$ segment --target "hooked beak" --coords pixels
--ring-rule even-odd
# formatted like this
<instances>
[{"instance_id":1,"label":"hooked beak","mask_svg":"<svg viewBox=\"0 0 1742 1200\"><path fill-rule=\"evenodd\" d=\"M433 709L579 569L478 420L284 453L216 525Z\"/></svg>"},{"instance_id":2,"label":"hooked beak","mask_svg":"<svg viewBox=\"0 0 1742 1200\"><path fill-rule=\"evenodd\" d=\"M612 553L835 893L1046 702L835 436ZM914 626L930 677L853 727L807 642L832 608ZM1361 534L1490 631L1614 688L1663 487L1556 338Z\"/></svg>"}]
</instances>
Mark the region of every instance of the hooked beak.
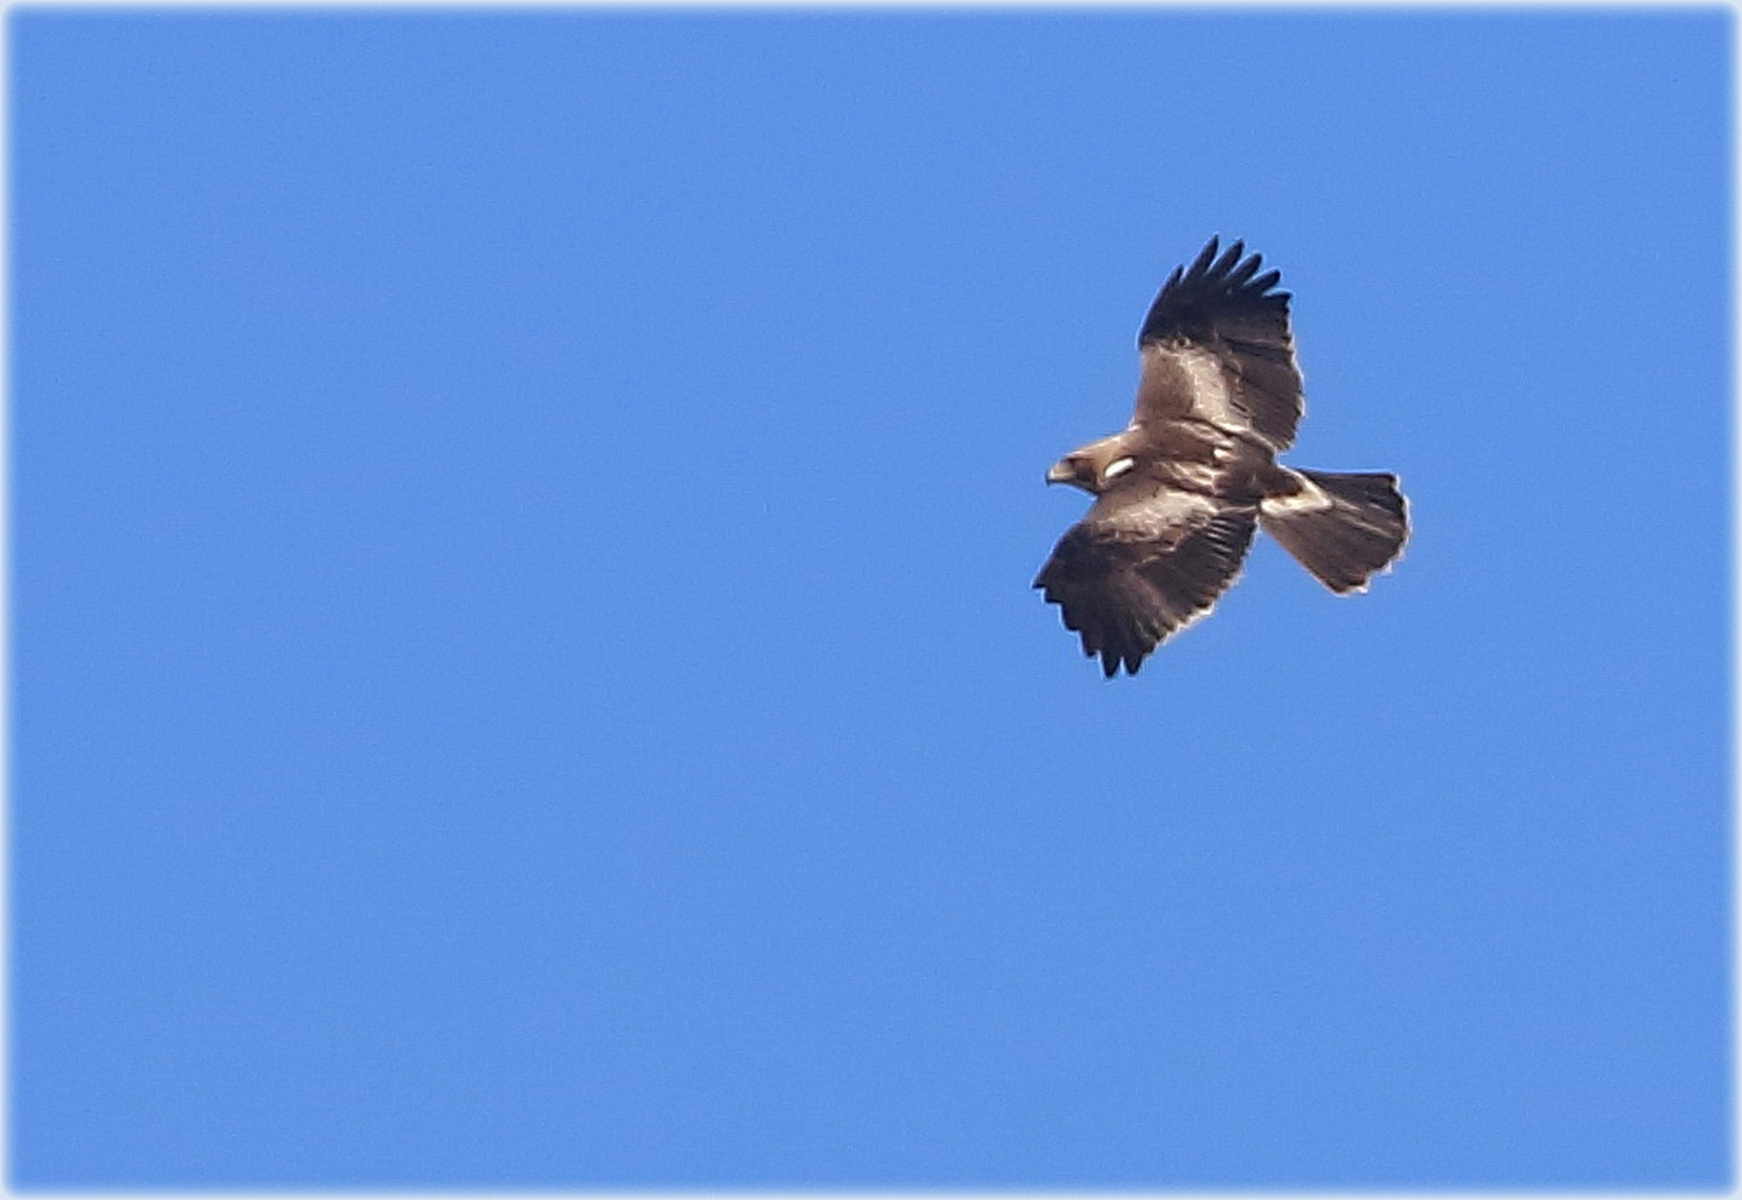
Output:
<instances>
[{"instance_id":1,"label":"hooked beak","mask_svg":"<svg viewBox=\"0 0 1742 1200\"><path fill-rule=\"evenodd\" d=\"M1075 479L1075 472L1066 460L1061 460L1049 468L1046 477L1047 484L1068 483Z\"/></svg>"}]
</instances>

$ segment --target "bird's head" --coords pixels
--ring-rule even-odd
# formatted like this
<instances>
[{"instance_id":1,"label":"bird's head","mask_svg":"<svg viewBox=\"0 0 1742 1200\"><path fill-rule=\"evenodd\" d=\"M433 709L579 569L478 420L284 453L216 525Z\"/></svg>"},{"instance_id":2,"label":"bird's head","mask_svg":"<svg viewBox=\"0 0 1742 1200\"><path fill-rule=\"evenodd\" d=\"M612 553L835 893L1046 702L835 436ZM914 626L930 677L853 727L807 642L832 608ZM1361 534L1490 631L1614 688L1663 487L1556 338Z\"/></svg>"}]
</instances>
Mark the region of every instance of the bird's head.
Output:
<instances>
[{"instance_id":1,"label":"bird's head","mask_svg":"<svg viewBox=\"0 0 1742 1200\"><path fill-rule=\"evenodd\" d=\"M1129 454L1122 438L1116 436L1087 445L1067 455L1052 466L1046 476L1048 484L1062 483L1071 485L1093 494L1100 495L1119 477L1136 465L1135 459Z\"/></svg>"}]
</instances>

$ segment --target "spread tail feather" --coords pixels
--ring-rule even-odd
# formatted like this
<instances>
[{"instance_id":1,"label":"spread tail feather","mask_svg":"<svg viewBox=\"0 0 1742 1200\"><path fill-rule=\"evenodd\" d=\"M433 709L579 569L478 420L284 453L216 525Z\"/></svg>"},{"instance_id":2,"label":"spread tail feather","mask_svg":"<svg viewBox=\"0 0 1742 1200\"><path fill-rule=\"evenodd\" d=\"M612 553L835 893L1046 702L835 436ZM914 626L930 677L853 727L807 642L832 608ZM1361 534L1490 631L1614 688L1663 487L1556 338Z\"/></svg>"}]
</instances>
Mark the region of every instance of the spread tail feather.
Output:
<instances>
[{"instance_id":1,"label":"spread tail feather","mask_svg":"<svg viewBox=\"0 0 1742 1200\"><path fill-rule=\"evenodd\" d=\"M1300 478L1303 485L1297 492L1267 496L1260 505L1260 525L1334 593L1364 590L1371 575L1391 564L1401 552L1409 533L1407 503L1397 487L1396 476L1383 473L1337 473L1297 470L1289 473Z\"/></svg>"}]
</instances>

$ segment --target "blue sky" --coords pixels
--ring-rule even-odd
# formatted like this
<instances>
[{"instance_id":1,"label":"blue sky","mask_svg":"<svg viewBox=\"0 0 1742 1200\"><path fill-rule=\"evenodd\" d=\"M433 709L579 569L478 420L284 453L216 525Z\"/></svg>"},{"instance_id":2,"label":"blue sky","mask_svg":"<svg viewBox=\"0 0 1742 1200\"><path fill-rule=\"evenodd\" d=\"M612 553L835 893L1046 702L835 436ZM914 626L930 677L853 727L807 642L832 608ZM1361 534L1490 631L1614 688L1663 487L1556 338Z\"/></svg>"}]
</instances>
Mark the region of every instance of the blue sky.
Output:
<instances>
[{"instance_id":1,"label":"blue sky","mask_svg":"<svg viewBox=\"0 0 1742 1200\"><path fill-rule=\"evenodd\" d=\"M134 12L11 11L11 1177L37 1187L1720 1187L1728 1178L1729 39L1724 10L1361 13ZM1128 680L1104 681L1028 584L1084 498L1041 481L1053 458L1128 418L1137 322L1163 276L1213 233L1244 238L1285 273L1309 395L1296 465L1400 472L1418 529L1403 563L1362 598L1335 599L1265 540L1225 602Z\"/></svg>"}]
</instances>

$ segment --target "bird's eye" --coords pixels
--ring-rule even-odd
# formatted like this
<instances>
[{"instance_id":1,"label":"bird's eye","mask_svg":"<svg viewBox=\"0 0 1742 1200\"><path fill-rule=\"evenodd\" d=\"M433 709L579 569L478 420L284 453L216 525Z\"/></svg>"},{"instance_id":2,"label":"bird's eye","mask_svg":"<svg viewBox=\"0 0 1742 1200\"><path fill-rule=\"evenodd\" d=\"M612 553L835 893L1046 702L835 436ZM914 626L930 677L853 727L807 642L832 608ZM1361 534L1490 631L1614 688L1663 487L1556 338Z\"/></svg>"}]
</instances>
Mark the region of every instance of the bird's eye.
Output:
<instances>
[{"instance_id":1,"label":"bird's eye","mask_svg":"<svg viewBox=\"0 0 1742 1200\"><path fill-rule=\"evenodd\" d=\"M1104 471L1102 476L1103 482L1110 481L1134 468L1136 464L1134 458L1127 456L1118 459L1109 464Z\"/></svg>"}]
</instances>

